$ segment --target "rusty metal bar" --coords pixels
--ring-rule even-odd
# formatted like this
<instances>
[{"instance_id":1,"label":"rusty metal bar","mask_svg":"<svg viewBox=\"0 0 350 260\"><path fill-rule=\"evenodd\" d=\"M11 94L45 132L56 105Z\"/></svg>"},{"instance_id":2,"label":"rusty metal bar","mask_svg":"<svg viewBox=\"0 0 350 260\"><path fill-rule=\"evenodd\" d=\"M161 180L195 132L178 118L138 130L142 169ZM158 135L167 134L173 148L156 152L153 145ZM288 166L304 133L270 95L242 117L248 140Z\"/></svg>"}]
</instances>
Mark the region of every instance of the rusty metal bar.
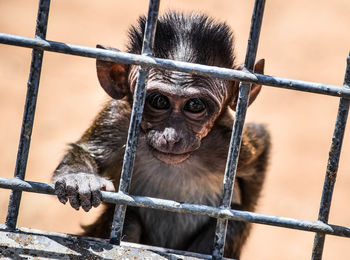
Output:
<instances>
[{"instance_id":1,"label":"rusty metal bar","mask_svg":"<svg viewBox=\"0 0 350 260\"><path fill-rule=\"evenodd\" d=\"M32 54L32 58L29 79L27 85L27 93L23 117L19 146L18 150L14 177L23 180L25 176L32 131L36 106L37 97L40 79L43 55L43 50L33 49ZM16 227L22 191L12 191L10 196L6 220L5 224L9 230L14 230ZM45 39L46 35L50 4L50 0L40 0L39 4L36 27L35 37L42 39Z\"/></svg>"},{"instance_id":2,"label":"rusty metal bar","mask_svg":"<svg viewBox=\"0 0 350 260\"><path fill-rule=\"evenodd\" d=\"M339 86L324 84L313 82L298 80L258 74L247 71L243 71L191 63L158 58L122 52L118 52L83 46L66 43L45 40L15 35L0 33L0 43L11 45L44 50L54 52L99 59L102 60L136 65L149 66L157 68L180 71L195 74L205 75L228 80L235 80L243 82L248 82L255 83L267 86L276 87L294 90L334 96L341 97L350 98L350 90Z\"/></svg>"},{"instance_id":3,"label":"rusty metal bar","mask_svg":"<svg viewBox=\"0 0 350 260\"><path fill-rule=\"evenodd\" d=\"M221 205L220 207L224 209L230 209L231 201L233 191L241 143L243 128L249 99L251 84L249 83L241 82L239 85L239 93L232 133L228 155L226 165L226 167L223 184L223 191ZM265 4L265 0L256 0L252 16L250 32L244 66L244 70L253 71L258 45L262 22ZM213 259L222 259L223 255L227 228L228 223L228 219L218 219L216 229L214 245L214 249L212 253Z\"/></svg>"},{"instance_id":4,"label":"rusty metal bar","mask_svg":"<svg viewBox=\"0 0 350 260\"><path fill-rule=\"evenodd\" d=\"M142 117L143 110L146 94L146 90L145 86L148 76L149 68L142 67L139 71L135 91L132 112L127 141L119 187L119 192L124 193L128 193L131 180L136 150ZM144 36L141 55L144 56L151 56L153 47L158 16L160 0L150 0L147 20L146 22ZM119 245L121 240L122 233L126 209L126 205L117 205L114 212L110 238L110 243Z\"/></svg>"},{"instance_id":5,"label":"rusty metal bar","mask_svg":"<svg viewBox=\"0 0 350 260\"><path fill-rule=\"evenodd\" d=\"M101 200L107 203L120 204L124 204L129 206L142 207L164 210L178 213L195 214L207 216L215 218L226 218L230 220L236 220L281 227L307 231L324 233L326 234L344 237L350 237L350 227L346 227L323 223L318 221L315 222L275 216L251 212L229 209L222 209L210 206L185 203L181 203L174 201L149 197L131 195L119 192L117 193L101 191ZM0 188L12 189L17 190L54 195L54 188L53 184L49 184L36 182L26 181L13 178L12 179L0 177Z\"/></svg>"},{"instance_id":6,"label":"rusty metal bar","mask_svg":"<svg viewBox=\"0 0 350 260\"><path fill-rule=\"evenodd\" d=\"M330 209L333 192L337 174L340 155L348 114L349 113L350 99L341 98L339 104L338 112L334 131L330 150L323 190L319 211L318 220L324 223L328 223L328 220ZM325 234L321 233L316 233L313 247L312 260L322 260L323 249L325 240ZM344 88L350 88L350 52L347 61L347 66L344 81Z\"/></svg>"}]
</instances>

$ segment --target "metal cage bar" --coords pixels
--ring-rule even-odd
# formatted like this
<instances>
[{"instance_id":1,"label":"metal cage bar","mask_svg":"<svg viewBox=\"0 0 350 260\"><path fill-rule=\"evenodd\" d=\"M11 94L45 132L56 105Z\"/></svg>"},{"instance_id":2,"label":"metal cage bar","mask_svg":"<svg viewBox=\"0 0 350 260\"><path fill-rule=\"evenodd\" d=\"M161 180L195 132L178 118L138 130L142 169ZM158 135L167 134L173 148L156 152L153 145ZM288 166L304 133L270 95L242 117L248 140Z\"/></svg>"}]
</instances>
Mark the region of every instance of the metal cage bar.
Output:
<instances>
[{"instance_id":1,"label":"metal cage bar","mask_svg":"<svg viewBox=\"0 0 350 260\"><path fill-rule=\"evenodd\" d=\"M119 187L119 192L124 193L128 193L131 179L135 156L143 110L146 94L145 84L149 73L149 68L141 67L139 71L135 90L134 94L134 98L132 111L127 141ZM141 55L147 56L151 56L153 47L157 22L160 2L160 0L150 0L149 5L148 15L146 23L142 48ZM110 243L119 245L121 240L122 233L126 209L126 205L120 204L122 205L116 205L115 213L114 213L111 231L110 239Z\"/></svg>"},{"instance_id":2,"label":"metal cage bar","mask_svg":"<svg viewBox=\"0 0 350 260\"><path fill-rule=\"evenodd\" d=\"M251 84L244 82L239 84L239 91L238 102L236 108L236 112L234 120L232 133L226 165L225 173L223 183L222 199L220 208L226 209L230 209L232 195L234 187L239 154L241 145L242 135L250 92ZM244 65L244 70L252 71L253 69L257 51L265 4L265 0L256 0L252 16L250 32ZM228 219L218 219L216 229L214 245L214 249L212 253L214 259L222 259L223 255L228 221Z\"/></svg>"},{"instance_id":3,"label":"metal cage bar","mask_svg":"<svg viewBox=\"0 0 350 260\"><path fill-rule=\"evenodd\" d=\"M337 174L342 144L349 110L350 103L350 99L341 98L339 104L338 112L334 131L330 150L323 190L319 211L318 220L324 223L328 223L328 220L330 209L333 192ZM325 234L320 233L316 233L313 247L312 260L318 260L322 259L322 256L325 238ZM350 88L350 52L347 61L347 66L344 81L344 88Z\"/></svg>"},{"instance_id":4,"label":"metal cage bar","mask_svg":"<svg viewBox=\"0 0 350 260\"><path fill-rule=\"evenodd\" d=\"M39 85L42 65L43 54L43 50L37 49L33 49L32 54L32 58L29 77L27 85L27 92L21 131L19 146L18 150L14 177L19 179L24 180L25 176L27 163L32 131ZM13 230L16 228L22 192L20 191L12 191L10 196L5 225L8 229ZM42 39L45 39L46 35L50 4L50 0L40 0L38 10L35 37Z\"/></svg>"}]
</instances>

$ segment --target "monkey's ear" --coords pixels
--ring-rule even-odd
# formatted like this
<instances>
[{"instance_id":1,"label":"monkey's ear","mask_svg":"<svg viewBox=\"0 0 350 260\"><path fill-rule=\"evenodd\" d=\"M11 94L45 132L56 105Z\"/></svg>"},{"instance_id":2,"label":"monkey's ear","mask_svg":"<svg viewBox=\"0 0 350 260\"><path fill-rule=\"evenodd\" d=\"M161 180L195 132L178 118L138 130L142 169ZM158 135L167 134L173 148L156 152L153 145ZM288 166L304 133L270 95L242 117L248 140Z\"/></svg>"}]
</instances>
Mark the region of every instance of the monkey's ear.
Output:
<instances>
[{"instance_id":1,"label":"monkey's ear","mask_svg":"<svg viewBox=\"0 0 350 260\"><path fill-rule=\"evenodd\" d=\"M254 101L260 92L262 85L253 83L251 87L251 89L248 106ZM254 73L263 74L264 74L265 59L260 59L255 63L254 68ZM239 82L235 81L234 84L234 98L232 104L231 102L231 107L234 111L236 108L237 103L238 99L239 87ZM241 66L237 69L240 70L242 69L242 66Z\"/></svg>"},{"instance_id":2,"label":"monkey's ear","mask_svg":"<svg viewBox=\"0 0 350 260\"><path fill-rule=\"evenodd\" d=\"M101 85L108 95L115 99L119 99L123 98L127 94L129 90L128 85L128 76L127 78L128 70L128 65L100 60L96 60L96 64L97 74L99 81ZM106 47L102 45L98 45L95 47L108 50L119 51L119 50L110 47Z\"/></svg>"}]
</instances>

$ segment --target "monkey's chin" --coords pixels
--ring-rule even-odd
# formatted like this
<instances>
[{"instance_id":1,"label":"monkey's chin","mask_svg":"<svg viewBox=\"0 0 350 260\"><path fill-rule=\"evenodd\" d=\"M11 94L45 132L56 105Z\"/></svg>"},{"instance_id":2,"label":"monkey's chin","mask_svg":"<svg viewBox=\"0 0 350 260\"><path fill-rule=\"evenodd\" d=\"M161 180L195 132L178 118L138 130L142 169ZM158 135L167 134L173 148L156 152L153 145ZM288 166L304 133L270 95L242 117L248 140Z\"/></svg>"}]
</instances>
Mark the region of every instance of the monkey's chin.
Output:
<instances>
[{"instance_id":1,"label":"monkey's chin","mask_svg":"<svg viewBox=\"0 0 350 260\"><path fill-rule=\"evenodd\" d=\"M154 157L163 162L167 164L178 164L184 161L190 157L190 153L178 154L165 153L155 150L153 150L152 153L154 156Z\"/></svg>"}]
</instances>

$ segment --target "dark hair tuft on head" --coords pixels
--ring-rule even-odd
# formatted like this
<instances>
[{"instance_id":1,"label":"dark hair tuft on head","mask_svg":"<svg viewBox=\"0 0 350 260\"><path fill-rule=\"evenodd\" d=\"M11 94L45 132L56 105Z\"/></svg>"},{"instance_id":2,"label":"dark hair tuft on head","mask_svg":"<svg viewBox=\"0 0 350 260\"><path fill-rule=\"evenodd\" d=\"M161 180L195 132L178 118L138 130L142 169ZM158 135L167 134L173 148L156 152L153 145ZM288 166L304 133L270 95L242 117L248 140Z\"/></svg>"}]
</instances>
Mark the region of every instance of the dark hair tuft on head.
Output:
<instances>
[{"instance_id":1,"label":"dark hair tuft on head","mask_svg":"<svg viewBox=\"0 0 350 260\"><path fill-rule=\"evenodd\" d=\"M155 57L185 61L209 65L220 66L230 68L234 67L233 33L226 23L218 22L204 14L186 14L178 12L169 12L164 15L159 17L157 25L153 54ZM146 18L143 16L140 17L136 26L132 26L129 31L129 37L128 52L137 54L141 53L144 28L145 28Z\"/></svg>"}]
</instances>

